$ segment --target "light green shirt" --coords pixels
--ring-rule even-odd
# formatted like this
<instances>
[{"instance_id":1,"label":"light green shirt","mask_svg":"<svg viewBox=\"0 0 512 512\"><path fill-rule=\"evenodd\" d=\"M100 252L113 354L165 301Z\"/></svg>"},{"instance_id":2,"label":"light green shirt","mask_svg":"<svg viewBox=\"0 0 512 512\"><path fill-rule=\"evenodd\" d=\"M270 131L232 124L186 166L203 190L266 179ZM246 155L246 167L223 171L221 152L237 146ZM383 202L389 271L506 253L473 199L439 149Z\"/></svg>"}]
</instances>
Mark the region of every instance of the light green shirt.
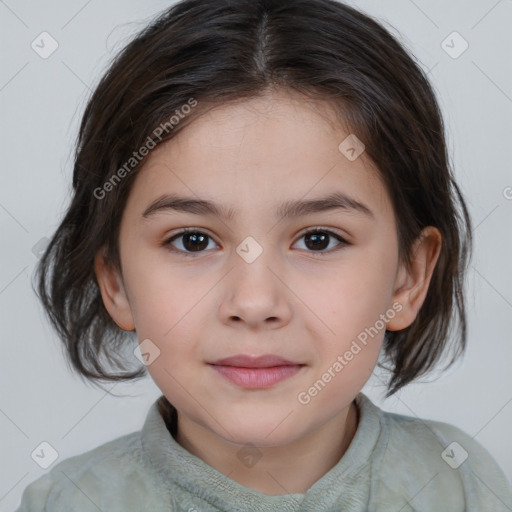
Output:
<instances>
[{"instance_id":1,"label":"light green shirt","mask_svg":"<svg viewBox=\"0 0 512 512\"><path fill-rule=\"evenodd\" d=\"M359 424L351 444L339 462L303 494L267 495L244 486L219 472L186 450L176 442L159 412L157 399L150 408L142 430L122 436L87 452L62 461L25 489L17 512L161 512L165 511L198 512L224 511L229 512L307 512L414 512L497 512L512 511L512 489L503 472L487 451L466 433L451 425L382 411L362 392L355 398L359 413Z\"/></svg>"}]
</instances>

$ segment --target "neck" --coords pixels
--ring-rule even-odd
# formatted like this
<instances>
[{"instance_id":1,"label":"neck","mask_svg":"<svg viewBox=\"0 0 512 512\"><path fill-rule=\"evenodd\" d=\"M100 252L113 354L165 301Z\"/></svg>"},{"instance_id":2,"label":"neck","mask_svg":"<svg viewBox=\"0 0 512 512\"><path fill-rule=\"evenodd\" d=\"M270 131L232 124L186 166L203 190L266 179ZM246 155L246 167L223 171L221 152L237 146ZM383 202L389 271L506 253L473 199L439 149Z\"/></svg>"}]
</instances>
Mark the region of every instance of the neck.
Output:
<instances>
[{"instance_id":1,"label":"neck","mask_svg":"<svg viewBox=\"0 0 512 512\"><path fill-rule=\"evenodd\" d=\"M247 487L268 495L276 495L304 493L317 481L338 463L348 448L356 432L358 423L358 411L354 401L348 407L317 429L306 436L283 446L256 448L261 456L255 464L246 465L240 456L241 445L230 443L208 430L178 413L176 441L184 448L226 476Z\"/></svg>"}]
</instances>

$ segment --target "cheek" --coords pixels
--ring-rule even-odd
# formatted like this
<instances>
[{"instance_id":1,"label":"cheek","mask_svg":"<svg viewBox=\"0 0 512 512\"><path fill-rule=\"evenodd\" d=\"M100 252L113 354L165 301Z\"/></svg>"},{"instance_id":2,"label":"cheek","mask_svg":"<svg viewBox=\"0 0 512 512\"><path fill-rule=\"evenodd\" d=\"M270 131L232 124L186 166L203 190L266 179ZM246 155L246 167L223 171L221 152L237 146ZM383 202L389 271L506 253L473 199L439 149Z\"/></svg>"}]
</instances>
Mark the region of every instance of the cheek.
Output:
<instances>
[{"instance_id":1,"label":"cheek","mask_svg":"<svg viewBox=\"0 0 512 512\"><path fill-rule=\"evenodd\" d=\"M379 356L387 322L381 318L386 317L389 307L392 278L391 263L387 262L377 262L375 257L360 257L343 266L339 266L329 279L321 279L310 293L306 295L307 287L302 288L302 297L309 297L304 302L310 307L303 310L309 319L306 323L312 339L317 339L319 366L321 373L329 369L338 377L332 380L343 386L356 388L363 385L372 373ZM338 361L338 356L342 357L342 361ZM337 388L337 384L333 384L332 388Z\"/></svg>"},{"instance_id":2,"label":"cheek","mask_svg":"<svg viewBox=\"0 0 512 512\"><path fill-rule=\"evenodd\" d=\"M389 306L392 288L390 270L383 271L369 261L362 258L353 265L348 265L338 269L330 278L325 280L323 287L316 288L312 297L307 301L312 303L312 308L320 318L325 318L325 323L330 329L332 335L338 337L355 336L362 330L373 325L386 310Z\"/></svg>"},{"instance_id":3,"label":"cheek","mask_svg":"<svg viewBox=\"0 0 512 512\"><path fill-rule=\"evenodd\" d=\"M130 303L137 331L140 337L161 339L164 343L173 338L173 333L178 332L186 326L188 317L194 316L196 308L208 289L208 285L204 280L200 281L188 278L175 267L155 260L143 265L133 265L129 271L130 287ZM140 257L139 262L145 261Z\"/></svg>"},{"instance_id":4,"label":"cheek","mask_svg":"<svg viewBox=\"0 0 512 512\"><path fill-rule=\"evenodd\" d=\"M147 370L155 383L168 398L181 402L187 396L181 396L182 387L190 388L190 379L194 371L193 362L198 358L196 354L200 337L197 332L199 324L195 316L199 310L197 294L191 293L183 293L177 294L176 291L153 277L147 276L149 281L146 286L141 288L134 309L134 317L139 343L147 345L141 345L140 350L144 353L143 346L150 346L150 353L154 354L151 361L147 366Z\"/></svg>"},{"instance_id":5,"label":"cheek","mask_svg":"<svg viewBox=\"0 0 512 512\"><path fill-rule=\"evenodd\" d=\"M380 319L380 315L386 311L385 302L375 287L362 287L359 281L353 282L347 278L345 291L331 295L331 302L326 294L318 297L320 308L330 313L325 317L325 323L329 328L328 330L322 322L315 321L310 326L310 333L315 342L318 359L315 371L307 384L310 388L301 390L311 398L315 397L316 406L320 410L331 411L333 403L346 406L349 400L361 390L372 374L379 358L385 331L385 322Z\"/></svg>"},{"instance_id":6,"label":"cheek","mask_svg":"<svg viewBox=\"0 0 512 512\"><path fill-rule=\"evenodd\" d=\"M133 307L135 324L140 343L148 338L155 345L151 345L158 355L147 369L158 388L174 403L180 404L190 398L184 390L191 388L190 380L199 366L197 358L201 337L198 316L205 314L204 308L207 302L201 299L207 291L184 285L183 280L163 278L156 269L140 278L137 298Z\"/></svg>"}]
</instances>

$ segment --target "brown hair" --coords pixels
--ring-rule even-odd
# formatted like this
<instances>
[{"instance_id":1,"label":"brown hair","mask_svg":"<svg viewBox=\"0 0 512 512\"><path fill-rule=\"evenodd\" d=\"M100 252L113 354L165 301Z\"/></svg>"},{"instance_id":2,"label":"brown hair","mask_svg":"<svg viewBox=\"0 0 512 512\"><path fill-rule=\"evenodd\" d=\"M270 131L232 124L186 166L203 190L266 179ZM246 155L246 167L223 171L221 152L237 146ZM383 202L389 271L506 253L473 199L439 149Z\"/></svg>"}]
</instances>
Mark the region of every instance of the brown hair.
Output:
<instances>
[{"instance_id":1,"label":"brown hair","mask_svg":"<svg viewBox=\"0 0 512 512\"><path fill-rule=\"evenodd\" d=\"M170 139L210 106L256 97L275 87L299 92L310 98L328 101L339 116L366 146L366 155L376 164L390 196L396 214L400 261L409 263L411 246L426 225L438 228L444 241L424 304L411 326L396 332L386 331L381 366L391 372L387 396L435 367L450 343L455 352L447 367L466 349L466 324L463 285L472 245L470 217L460 191L454 180L446 146L442 116L432 88L423 70L387 29L371 17L335 0L182 0L158 16L117 55L91 95L82 118L76 145L73 176L74 195L63 219L42 258L36 272L40 301L63 342L67 358L78 374L87 379L116 381L140 378L147 374L144 365L129 369L129 359L120 354L131 336L116 325L104 307L94 270L94 256L102 247L111 267L121 270L118 249L119 224L133 180L148 156L140 157L139 148L150 147Z\"/></svg>"}]
</instances>

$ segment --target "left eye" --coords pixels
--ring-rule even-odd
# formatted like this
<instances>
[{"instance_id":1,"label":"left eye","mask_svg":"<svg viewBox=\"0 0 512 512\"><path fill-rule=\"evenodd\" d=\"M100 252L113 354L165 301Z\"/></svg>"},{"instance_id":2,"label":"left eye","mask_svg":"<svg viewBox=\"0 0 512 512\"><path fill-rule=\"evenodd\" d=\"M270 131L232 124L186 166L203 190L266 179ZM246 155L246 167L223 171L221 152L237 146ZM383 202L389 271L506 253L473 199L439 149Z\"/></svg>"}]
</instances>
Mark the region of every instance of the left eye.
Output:
<instances>
[{"instance_id":1,"label":"left eye","mask_svg":"<svg viewBox=\"0 0 512 512\"><path fill-rule=\"evenodd\" d=\"M308 249L315 249L311 252L318 252L322 253L327 252L350 244L346 240L332 231L320 229L316 228L308 231L301 236L300 240L304 238L306 247ZM335 238L338 242L334 249L328 251L324 250L330 245L329 241Z\"/></svg>"},{"instance_id":2,"label":"left eye","mask_svg":"<svg viewBox=\"0 0 512 512\"><path fill-rule=\"evenodd\" d=\"M179 232L163 242L164 246L172 245L176 251L181 253L185 256L193 256L197 253L205 252L209 245L209 241L215 243L211 237L205 233L198 230L190 229ZM331 231L316 228L308 231L301 236L299 240L305 239L306 250L322 254L350 244L340 236ZM326 250L329 246L333 238L339 242L333 248ZM180 240L181 248L174 245L176 240Z\"/></svg>"}]
</instances>

